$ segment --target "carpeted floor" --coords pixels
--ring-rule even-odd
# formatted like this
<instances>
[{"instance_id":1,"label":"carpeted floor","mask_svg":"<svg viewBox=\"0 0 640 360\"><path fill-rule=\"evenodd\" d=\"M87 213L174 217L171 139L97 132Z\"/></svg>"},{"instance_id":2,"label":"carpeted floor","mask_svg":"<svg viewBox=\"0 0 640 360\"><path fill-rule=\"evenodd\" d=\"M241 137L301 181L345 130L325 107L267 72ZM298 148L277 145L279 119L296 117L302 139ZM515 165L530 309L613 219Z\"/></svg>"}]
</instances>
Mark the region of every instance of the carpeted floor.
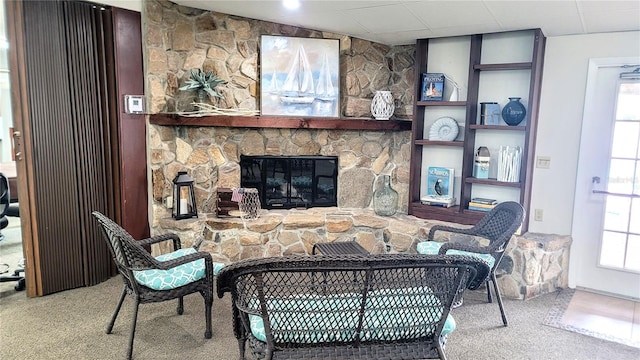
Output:
<instances>
[{"instance_id":1,"label":"carpeted floor","mask_svg":"<svg viewBox=\"0 0 640 360\"><path fill-rule=\"evenodd\" d=\"M611 325L607 326L601 321L598 321L597 308L593 313L589 313L589 308L584 314L585 322L575 321L575 316L567 316L567 312L571 308L573 313L579 304L575 304L576 290L572 289L565 289L560 291L554 303L549 310L542 324L549 326L600 339L635 347L640 349L640 335L632 336L634 330L633 317L633 310L631 310L630 323L624 319L612 319ZM616 322L619 327L629 326L629 331L620 331L616 334L605 331L609 326L616 326ZM617 301L625 303L634 303L630 301L619 299ZM593 294L594 297L599 297L600 295ZM620 333L629 335L623 337ZM589 322L593 323L590 326ZM600 324L595 323L600 322Z\"/></svg>"},{"instance_id":2,"label":"carpeted floor","mask_svg":"<svg viewBox=\"0 0 640 360\"><path fill-rule=\"evenodd\" d=\"M4 277L7 280L7 277L11 277L15 270L22 268L23 253L22 248L22 238L20 224L20 218L14 217L7 217L9 223L7 227L0 230L0 233L5 236L0 241L0 273L1 271L0 277ZM18 283L16 281L5 281L7 282L0 282L0 298L6 291L9 295L15 291L15 287ZM20 273L19 275L24 275L24 273Z\"/></svg>"},{"instance_id":3,"label":"carpeted floor","mask_svg":"<svg viewBox=\"0 0 640 360\"><path fill-rule=\"evenodd\" d=\"M37 298L27 298L24 291L16 293L13 282L0 283L0 360L47 359L124 359L130 327L132 300L126 299L112 334L106 336L105 329L122 289L122 281L118 276L95 286L76 289ZM543 325L555 321L559 323L573 292L568 290L525 301L505 299L505 309L510 322L508 327L503 328L497 304L486 304L486 294L482 291L466 292L464 305L452 312L458 326L447 342L446 352L449 359L500 360L544 360L548 359L575 360L640 360L640 349L599 338L590 337L584 332L565 331L570 329ZM181 316L176 315L175 302L141 305L134 346L134 359L206 359L227 360L238 359L238 346L232 331L230 298L215 299L213 309L214 334L211 340L204 339L203 301L199 295L191 295L185 298L185 313ZM0 244L0 257L4 263L16 264L22 257L19 228L11 227L2 230L8 236Z\"/></svg>"},{"instance_id":4,"label":"carpeted floor","mask_svg":"<svg viewBox=\"0 0 640 360\"><path fill-rule=\"evenodd\" d=\"M5 292L0 295L0 359L124 359L132 312L132 299L126 299L112 334L106 336L105 328L117 302L123 282L118 276L95 286L70 290L38 298L26 298L24 292ZM486 294L481 291L466 292L464 305L452 311L458 325L457 330L448 339L446 351L449 360L463 359L484 360L545 360L549 359L574 360L640 360L640 349L542 325L543 321L556 300L557 293L549 294L526 301L505 299L505 307L510 324L503 328L497 304L486 304ZM205 359L227 360L238 359L238 347L232 331L230 296L215 300L213 308L214 334L211 340L204 339L203 301L198 294L185 297L185 313L181 316L176 315L174 302L141 305L134 346L134 359Z\"/></svg>"}]
</instances>

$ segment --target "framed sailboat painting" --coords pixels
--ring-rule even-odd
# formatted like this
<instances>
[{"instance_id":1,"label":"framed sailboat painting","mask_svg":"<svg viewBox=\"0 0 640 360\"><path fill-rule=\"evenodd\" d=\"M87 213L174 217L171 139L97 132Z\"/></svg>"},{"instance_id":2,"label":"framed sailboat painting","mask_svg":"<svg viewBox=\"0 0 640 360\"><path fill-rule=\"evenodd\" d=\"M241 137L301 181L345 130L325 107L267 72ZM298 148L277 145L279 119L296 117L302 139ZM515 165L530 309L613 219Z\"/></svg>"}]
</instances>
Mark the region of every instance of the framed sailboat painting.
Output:
<instances>
[{"instance_id":1,"label":"framed sailboat painting","mask_svg":"<svg viewBox=\"0 0 640 360\"><path fill-rule=\"evenodd\" d=\"M320 117L339 117L340 107L339 40L333 39L303 38L282 36L262 35L261 40L261 48L260 61L261 115Z\"/></svg>"}]
</instances>

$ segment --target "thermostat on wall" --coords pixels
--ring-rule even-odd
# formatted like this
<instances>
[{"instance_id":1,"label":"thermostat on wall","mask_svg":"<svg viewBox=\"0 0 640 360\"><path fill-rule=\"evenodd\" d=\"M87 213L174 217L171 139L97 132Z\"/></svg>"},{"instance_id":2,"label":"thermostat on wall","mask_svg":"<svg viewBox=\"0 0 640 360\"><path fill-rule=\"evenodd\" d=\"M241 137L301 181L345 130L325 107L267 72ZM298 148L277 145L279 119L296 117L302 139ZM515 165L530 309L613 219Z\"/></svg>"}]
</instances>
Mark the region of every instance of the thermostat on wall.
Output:
<instances>
[{"instance_id":1,"label":"thermostat on wall","mask_svg":"<svg viewBox=\"0 0 640 360\"><path fill-rule=\"evenodd\" d=\"M144 95L125 95L125 112L131 114L139 114L144 113Z\"/></svg>"}]
</instances>

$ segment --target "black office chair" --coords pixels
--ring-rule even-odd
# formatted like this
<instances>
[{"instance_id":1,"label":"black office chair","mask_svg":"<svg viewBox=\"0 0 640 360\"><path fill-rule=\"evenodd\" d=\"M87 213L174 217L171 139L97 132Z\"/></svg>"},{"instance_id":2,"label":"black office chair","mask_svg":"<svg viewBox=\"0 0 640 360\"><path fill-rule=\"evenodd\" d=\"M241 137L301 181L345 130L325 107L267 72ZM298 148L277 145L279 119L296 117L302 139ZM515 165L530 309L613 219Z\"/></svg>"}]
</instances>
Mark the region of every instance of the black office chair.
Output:
<instances>
[{"instance_id":1,"label":"black office chair","mask_svg":"<svg viewBox=\"0 0 640 360\"><path fill-rule=\"evenodd\" d=\"M4 174L0 173L0 230L7 227L9 223L7 216L19 217L19 206L10 206L10 192L8 180ZM0 282L9 282L14 281L18 282L14 287L17 292L25 289L25 278L19 274L24 272L24 268L22 267L15 270L11 276L0 276ZM8 272L10 266L7 264L0 264L4 269L0 269L0 273ZM4 240L4 235L0 233L0 241Z\"/></svg>"}]
</instances>

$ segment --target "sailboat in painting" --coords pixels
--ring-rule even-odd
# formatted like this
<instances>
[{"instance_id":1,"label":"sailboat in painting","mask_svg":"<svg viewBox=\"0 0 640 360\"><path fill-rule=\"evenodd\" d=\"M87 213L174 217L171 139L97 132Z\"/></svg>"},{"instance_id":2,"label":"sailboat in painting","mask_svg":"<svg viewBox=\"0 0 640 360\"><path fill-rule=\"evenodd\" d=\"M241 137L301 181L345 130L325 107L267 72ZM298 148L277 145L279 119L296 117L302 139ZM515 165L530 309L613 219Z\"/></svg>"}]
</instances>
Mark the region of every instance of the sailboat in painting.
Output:
<instances>
[{"instance_id":1,"label":"sailboat in painting","mask_svg":"<svg viewBox=\"0 0 640 360\"><path fill-rule=\"evenodd\" d=\"M279 87L277 79L277 73L276 69L274 69L269 84L268 92L271 94L278 94L279 92Z\"/></svg>"},{"instance_id":2,"label":"sailboat in painting","mask_svg":"<svg viewBox=\"0 0 640 360\"><path fill-rule=\"evenodd\" d=\"M310 64L303 46L300 45L294 58L284 83L280 90L280 99L283 104L311 104L315 99L313 75Z\"/></svg>"},{"instance_id":3,"label":"sailboat in painting","mask_svg":"<svg viewBox=\"0 0 640 360\"><path fill-rule=\"evenodd\" d=\"M328 56L326 52L324 54L322 63L316 87L315 93L318 100L327 101L332 101L336 98L336 94L331 78L331 74L329 70L328 60Z\"/></svg>"}]
</instances>

